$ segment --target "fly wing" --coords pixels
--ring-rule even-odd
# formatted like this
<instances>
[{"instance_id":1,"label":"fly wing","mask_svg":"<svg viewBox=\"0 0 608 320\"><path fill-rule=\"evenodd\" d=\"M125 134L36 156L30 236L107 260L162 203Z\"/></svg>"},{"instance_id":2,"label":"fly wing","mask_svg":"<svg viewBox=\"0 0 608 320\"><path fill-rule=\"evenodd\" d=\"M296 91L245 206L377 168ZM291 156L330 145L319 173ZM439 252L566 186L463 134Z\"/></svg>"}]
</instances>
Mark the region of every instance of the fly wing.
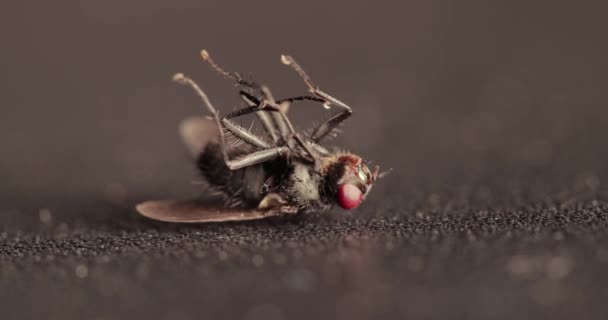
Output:
<instances>
[{"instance_id":1,"label":"fly wing","mask_svg":"<svg viewBox=\"0 0 608 320\"><path fill-rule=\"evenodd\" d=\"M165 222L184 223L201 223L216 222L239 221L253 220L262 219L274 216L283 216L297 213L297 208L290 206L285 206L269 209L263 209L221 208L208 205L192 200L181 201L177 200L159 200L155 201L146 201L136 206L136 210L142 215L148 218Z\"/></svg>"},{"instance_id":2,"label":"fly wing","mask_svg":"<svg viewBox=\"0 0 608 320\"><path fill-rule=\"evenodd\" d=\"M179 131L184 143L192 155L196 157L202 153L208 143L218 141L219 134L216 122L213 119L206 117L195 116L184 119L179 126Z\"/></svg>"}]
</instances>

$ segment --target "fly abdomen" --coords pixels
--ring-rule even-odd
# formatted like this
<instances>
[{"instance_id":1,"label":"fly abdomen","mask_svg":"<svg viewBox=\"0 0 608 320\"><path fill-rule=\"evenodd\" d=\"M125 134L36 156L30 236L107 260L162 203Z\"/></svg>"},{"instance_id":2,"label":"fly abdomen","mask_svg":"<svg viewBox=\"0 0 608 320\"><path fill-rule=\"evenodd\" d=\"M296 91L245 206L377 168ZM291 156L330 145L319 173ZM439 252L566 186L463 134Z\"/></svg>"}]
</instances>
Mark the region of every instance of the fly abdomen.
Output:
<instances>
[{"instance_id":1,"label":"fly abdomen","mask_svg":"<svg viewBox=\"0 0 608 320\"><path fill-rule=\"evenodd\" d=\"M198 158L197 162L197 166L203 176L211 186L217 187L225 193L234 204L242 203L255 208L263 196L262 191L266 176L264 168L260 165L256 165L236 170L231 170L226 166L219 144L212 143L207 145ZM244 148L237 147L230 150L230 157L237 157L242 153L246 153L247 150L239 150Z\"/></svg>"}]
</instances>

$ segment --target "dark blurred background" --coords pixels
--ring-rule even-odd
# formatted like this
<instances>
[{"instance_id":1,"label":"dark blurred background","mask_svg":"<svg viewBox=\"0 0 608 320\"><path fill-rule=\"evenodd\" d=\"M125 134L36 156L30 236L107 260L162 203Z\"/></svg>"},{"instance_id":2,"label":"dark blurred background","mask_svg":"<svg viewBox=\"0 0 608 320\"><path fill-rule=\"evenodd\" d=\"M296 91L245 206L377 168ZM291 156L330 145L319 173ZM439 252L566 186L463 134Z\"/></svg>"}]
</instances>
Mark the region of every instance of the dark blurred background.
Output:
<instances>
[{"instance_id":1,"label":"dark blurred background","mask_svg":"<svg viewBox=\"0 0 608 320\"><path fill-rule=\"evenodd\" d=\"M608 252L608 197L604 183L608 177L606 138L608 119L608 52L606 10L600 1L461 1L439 0L390 1L67 1L6 2L0 11L0 307L3 319L91 319L138 318L189 319L202 317L258 319L483 318L605 319ZM355 112L334 142L394 171L379 182L363 205L350 214L340 211L318 218L213 225L177 226L148 221L134 213L133 204L149 198L186 197L201 193L192 164L176 132L182 118L205 113L197 97L188 89L170 82L172 74L182 71L197 80L224 113L233 110L240 103L232 83L219 77L198 59L202 47L227 69L242 72L268 85L278 97L305 93L301 80L278 60L281 53L292 54L323 89L351 105ZM300 130L330 113L319 106L307 104L290 109Z\"/></svg>"},{"instance_id":2,"label":"dark blurred background","mask_svg":"<svg viewBox=\"0 0 608 320\"><path fill-rule=\"evenodd\" d=\"M528 175L558 166L554 173L567 184L580 175L597 177L606 158L604 139L607 124L608 44L605 40L606 24L602 6L585 2L553 1L402 1L398 2L328 1L285 2L186 1L96 1L24 2L5 5L1 15L2 58L0 62L0 142L2 149L0 168L2 195L20 198L70 197L85 193L103 193L116 188L130 193L153 192L169 187L183 192L190 191L193 174L175 128L182 118L204 112L193 92L169 82L172 74L181 70L196 79L225 113L232 110L239 103L231 83L221 79L198 60L198 51L204 47L226 68L252 75L272 88L276 96L304 93L304 86L293 72L279 63L279 55L286 52L296 57L321 87L351 104L356 113L344 127L344 135L335 142L397 171L401 181L440 181L504 173ZM297 112L299 128L324 115L320 107L307 106Z\"/></svg>"}]
</instances>

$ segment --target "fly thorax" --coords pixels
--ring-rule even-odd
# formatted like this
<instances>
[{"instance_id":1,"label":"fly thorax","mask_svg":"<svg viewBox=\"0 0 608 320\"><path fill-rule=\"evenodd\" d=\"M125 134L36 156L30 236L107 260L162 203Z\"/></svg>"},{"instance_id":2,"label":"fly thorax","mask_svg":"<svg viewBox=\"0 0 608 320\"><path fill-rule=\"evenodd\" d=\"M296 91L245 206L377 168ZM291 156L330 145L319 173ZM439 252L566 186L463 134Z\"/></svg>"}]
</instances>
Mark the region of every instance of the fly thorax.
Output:
<instances>
[{"instance_id":1,"label":"fly thorax","mask_svg":"<svg viewBox=\"0 0 608 320\"><path fill-rule=\"evenodd\" d=\"M321 176L314 172L310 166L299 162L293 162L293 172L290 178L292 191L299 199L309 201L315 201L320 199L319 188L321 181Z\"/></svg>"}]
</instances>

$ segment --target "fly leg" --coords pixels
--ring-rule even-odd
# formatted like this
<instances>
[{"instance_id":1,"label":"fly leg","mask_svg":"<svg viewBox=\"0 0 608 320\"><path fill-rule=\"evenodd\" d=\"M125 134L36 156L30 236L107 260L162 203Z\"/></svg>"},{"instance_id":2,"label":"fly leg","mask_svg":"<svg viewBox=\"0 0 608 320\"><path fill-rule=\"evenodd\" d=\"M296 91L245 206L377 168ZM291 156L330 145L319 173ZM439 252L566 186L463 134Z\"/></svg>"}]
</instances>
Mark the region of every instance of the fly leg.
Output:
<instances>
[{"instance_id":1,"label":"fly leg","mask_svg":"<svg viewBox=\"0 0 608 320\"><path fill-rule=\"evenodd\" d=\"M239 73L233 72L227 72L213 60L207 51L203 49L200 53L202 59L210 65L212 69L213 69L217 72L222 76L228 79L234 80L238 84L245 87L252 89L257 92L261 94L261 86L254 82L243 79Z\"/></svg>"},{"instance_id":2,"label":"fly leg","mask_svg":"<svg viewBox=\"0 0 608 320\"><path fill-rule=\"evenodd\" d=\"M239 85L250 89L260 95L264 96L264 93L260 85L252 81L245 80L239 73L226 71L214 61L206 50L202 50L200 54L202 59L206 62L217 72L222 76L226 78L234 81ZM260 120L266 131L276 145L280 138L279 131L281 136L288 131L280 116L273 114L268 114L264 112L257 112L256 114ZM255 96L244 91L240 91L241 97L249 106L261 106L260 99L256 98Z\"/></svg>"},{"instance_id":3,"label":"fly leg","mask_svg":"<svg viewBox=\"0 0 608 320\"><path fill-rule=\"evenodd\" d=\"M266 87L262 87L262 89L266 98L260 102L253 97L247 95L247 93L241 92L241 94L251 101L259 103L256 105L252 105L249 107L237 110L229 114L222 119L223 122L228 119L248 114L254 112L258 114L269 112L272 115L276 115L283 124L284 122L285 128L282 132L282 137L289 147L294 145L289 139L295 139L295 143L301 146L306 152L312 162L315 162L315 155L304 141L298 135L286 114L289 101L293 99L285 99L279 104L275 102L270 92ZM248 130L243 129L247 135L252 135Z\"/></svg>"},{"instance_id":4,"label":"fly leg","mask_svg":"<svg viewBox=\"0 0 608 320\"><path fill-rule=\"evenodd\" d=\"M270 113L270 116L274 119L270 119L266 112L256 112L261 121L265 126L269 134L273 139L273 141L277 142L279 138L276 131L269 129L271 121L274 121L274 122L282 136L285 137L285 134L290 130L282 116L276 113ZM275 105L289 104L302 101L326 102L322 99L314 96L296 96L275 101ZM260 100L245 91L240 91L242 99L252 107L255 106L262 108ZM268 93L262 93L268 101L272 100ZM264 91L263 87L259 87L261 91ZM287 113L287 109L285 107L285 113Z\"/></svg>"},{"instance_id":5,"label":"fly leg","mask_svg":"<svg viewBox=\"0 0 608 320\"><path fill-rule=\"evenodd\" d=\"M222 123L222 119L220 117L218 112L214 107L207 96L193 80L181 74L176 74L173 80L181 84L189 85L199 96L203 101L207 109L212 113L218 128L220 138L219 143L225 163L230 170L235 170L272 160L282 156L286 156L290 152L289 148L284 146L261 150L240 157L234 160L231 160L228 155Z\"/></svg>"},{"instance_id":6,"label":"fly leg","mask_svg":"<svg viewBox=\"0 0 608 320\"><path fill-rule=\"evenodd\" d=\"M287 112L290 102L284 101L279 105L274 99L270 91L267 87L263 86L261 87L265 97L260 108L274 111L273 115L277 114L285 125L286 128L282 130L283 139L291 149L295 142L298 145L304 150L304 154L300 154L300 157L315 164L317 163L317 156L309 146L302 139L296 132L291 122L287 116Z\"/></svg>"},{"instance_id":7,"label":"fly leg","mask_svg":"<svg viewBox=\"0 0 608 320\"><path fill-rule=\"evenodd\" d=\"M260 138L248 130L233 122L229 119L248 114L249 113L257 111L258 107L248 107L229 114L221 118L221 122L227 130L243 141L259 149L267 149L271 146L264 140Z\"/></svg>"},{"instance_id":8,"label":"fly leg","mask_svg":"<svg viewBox=\"0 0 608 320\"><path fill-rule=\"evenodd\" d=\"M251 113L255 113L258 115L264 115L269 121L268 113L278 116L281 122L285 124L285 132L289 131L289 126L285 122L282 117L278 114L280 107L273 108L269 102L263 106L258 105L260 102L253 97L247 96L248 101L257 101L257 104L234 111L221 118L222 123L225 128L244 141L257 148L266 149L271 147L262 139L261 139L246 129L230 121L229 119L246 115ZM268 132L272 135L276 135L275 130ZM246 98L247 93L241 92L242 96Z\"/></svg>"},{"instance_id":9,"label":"fly leg","mask_svg":"<svg viewBox=\"0 0 608 320\"><path fill-rule=\"evenodd\" d=\"M202 59L208 63L214 70L224 77L234 80L240 85L251 89L257 92L261 95L262 99L256 99L253 95L243 94L243 90L241 93L245 100L250 100L254 105L257 101L257 107L264 111L268 110L274 122L276 128L279 132L284 142L289 146L293 145L292 139L303 148L305 152L309 157L309 161L316 163L316 157L313 152L296 133L294 128L286 114L288 109L289 100L283 101L280 105L275 101L269 89L256 83L243 79L238 73L232 72L227 72L214 61L206 50L202 50L200 54ZM271 136L273 136L271 128L267 127L267 130ZM269 124L269 121L262 120L262 123Z\"/></svg>"},{"instance_id":10,"label":"fly leg","mask_svg":"<svg viewBox=\"0 0 608 320\"><path fill-rule=\"evenodd\" d=\"M306 96L305 100L323 101L326 108L329 108L332 104L343 109L341 112L334 115L316 127L313 131L311 137L315 143L320 141L336 127L345 120L352 114L352 109L347 105L341 101L320 90L312 81L310 78L296 61L290 56L286 55L282 55L281 60L284 64L292 67L300 76L308 87L309 91L316 99L312 99L313 97Z\"/></svg>"},{"instance_id":11,"label":"fly leg","mask_svg":"<svg viewBox=\"0 0 608 320\"><path fill-rule=\"evenodd\" d=\"M276 147L269 149L257 151L247 155L242 156L234 160L230 160L227 155L225 151L223 151L226 164L231 170L236 170L265 162L276 159L280 157L286 156L289 152L289 147Z\"/></svg>"},{"instance_id":12,"label":"fly leg","mask_svg":"<svg viewBox=\"0 0 608 320\"><path fill-rule=\"evenodd\" d=\"M260 111L262 112L256 112L256 114L266 131L269 136L270 136L274 143L278 142L280 137L278 135L276 126L268 112ZM244 91L240 91L241 98L247 103L249 107L259 108L260 103L259 99L248 93Z\"/></svg>"}]
</instances>

